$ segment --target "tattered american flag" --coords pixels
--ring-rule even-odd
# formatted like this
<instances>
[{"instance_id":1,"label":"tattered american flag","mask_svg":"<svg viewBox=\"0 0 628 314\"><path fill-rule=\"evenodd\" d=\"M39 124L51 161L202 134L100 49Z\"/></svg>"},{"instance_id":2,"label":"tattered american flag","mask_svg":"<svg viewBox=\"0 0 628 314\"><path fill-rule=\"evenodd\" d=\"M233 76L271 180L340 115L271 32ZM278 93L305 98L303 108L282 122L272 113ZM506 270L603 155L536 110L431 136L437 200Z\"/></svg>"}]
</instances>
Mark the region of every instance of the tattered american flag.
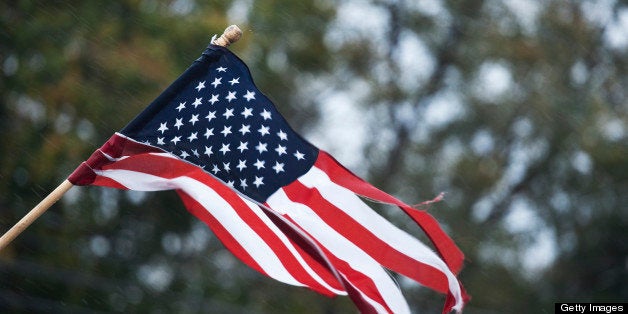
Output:
<instances>
[{"instance_id":1,"label":"tattered american flag","mask_svg":"<svg viewBox=\"0 0 628 314\"><path fill-rule=\"evenodd\" d=\"M94 185L143 191L176 190L189 211L209 226L226 248L251 268L282 282L297 286L304 286L328 296L348 295L363 313L408 313L410 309L399 288L384 268L390 269L434 290L447 294L443 312L461 310L467 297L456 275L462 267L463 254L428 213L409 206L354 175L327 153L315 147L293 131L268 98L257 89L246 64L224 47L210 45L194 63L154 101L122 130L116 133L68 178L74 185ZM400 207L422 228L435 246L437 253L412 236L393 225L366 205L359 196Z\"/></svg>"}]
</instances>

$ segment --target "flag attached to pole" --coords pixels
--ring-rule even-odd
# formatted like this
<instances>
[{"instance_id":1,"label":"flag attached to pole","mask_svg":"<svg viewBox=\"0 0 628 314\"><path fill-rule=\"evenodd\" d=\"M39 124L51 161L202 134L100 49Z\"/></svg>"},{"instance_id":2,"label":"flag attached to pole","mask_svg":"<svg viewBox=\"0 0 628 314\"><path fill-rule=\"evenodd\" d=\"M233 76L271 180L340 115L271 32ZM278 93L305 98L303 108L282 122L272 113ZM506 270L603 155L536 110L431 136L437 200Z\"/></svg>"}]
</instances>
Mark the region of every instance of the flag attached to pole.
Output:
<instances>
[{"instance_id":1,"label":"flag attached to pole","mask_svg":"<svg viewBox=\"0 0 628 314\"><path fill-rule=\"evenodd\" d=\"M410 310L398 287L384 268L392 270L447 295L443 312L461 310L468 297L456 276L462 267L463 254L430 214L407 205L356 176L336 161L332 156L309 143L292 129L267 97L258 90L245 63L223 46L210 45L196 61L154 101L122 130L116 133L73 172L67 180L76 185L92 185L144 191L176 190L190 212L206 223L228 249L244 263L262 273L285 283L306 287L328 296L348 295L363 313L406 313ZM435 252L418 240L395 226L367 206L358 196L398 206L422 228L436 248Z\"/></svg>"}]
</instances>

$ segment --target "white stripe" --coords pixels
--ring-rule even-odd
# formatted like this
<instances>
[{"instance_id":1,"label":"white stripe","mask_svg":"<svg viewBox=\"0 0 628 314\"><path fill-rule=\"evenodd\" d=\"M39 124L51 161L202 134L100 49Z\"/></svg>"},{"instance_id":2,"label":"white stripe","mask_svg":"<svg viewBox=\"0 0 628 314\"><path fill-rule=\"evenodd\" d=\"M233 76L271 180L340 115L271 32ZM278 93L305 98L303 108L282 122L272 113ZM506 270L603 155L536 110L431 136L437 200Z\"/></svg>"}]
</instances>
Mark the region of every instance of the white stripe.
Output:
<instances>
[{"instance_id":1,"label":"white stripe","mask_svg":"<svg viewBox=\"0 0 628 314\"><path fill-rule=\"evenodd\" d=\"M245 198L240 197L249 207L271 230L281 241L292 254L307 273L316 281L331 292L338 295L347 295L345 291L339 290L332 287L316 273L302 257L282 231L264 214L260 207ZM133 183L142 180L146 183L142 184L142 189L152 191L176 189L181 188L169 180L163 180L161 177L151 176L158 179L150 182L146 182L151 175L125 170L115 170L118 171L128 171L124 174L126 181ZM152 155L179 160L170 153L149 153ZM112 177L101 170L94 170L98 175ZM137 190L138 187L125 186L130 189ZM303 284L298 285L303 287ZM202 205L206 208L208 206Z\"/></svg>"},{"instance_id":2,"label":"white stripe","mask_svg":"<svg viewBox=\"0 0 628 314\"><path fill-rule=\"evenodd\" d=\"M304 260L300 254L294 247L285 234L263 213L262 209L258 206L250 206L254 213L278 236L281 241L285 246L292 254L307 273L315 280L324 287L330 291L338 295L344 295L348 294L344 291L338 290L328 285L326 281L321 278L314 270L310 268L309 264Z\"/></svg>"},{"instance_id":3,"label":"white stripe","mask_svg":"<svg viewBox=\"0 0 628 314\"><path fill-rule=\"evenodd\" d=\"M125 158L129 156L124 156L120 158L115 158L106 153L101 149L99 147L98 151L104 155L109 161L117 161L125 159Z\"/></svg>"},{"instance_id":4,"label":"white stripe","mask_svg":"<svg viewBox=\"0 0 628 314\"><path fill-rule=\"evenodd\" d=\"M390 277L376 261L358 247L338 233L317 216L312 209L305 205L293 202L289 199L283 190L279 189L268 198L267 202L271 208L277 208L283 211L301 227L315 238L334 255L348 263L352 268L364 274L372 279L378 291L384 299L386 303L394 313L410 313L409 308L399 289ZM376 301L369 301L375 306ZM361 289L357 285L356 289Z\"/></svg>"},{"instance_id":5,"label":"white stripe","mask_svg":"<svg viewBox=\"0 0 628 314\"><path fill-rule=\"evenodd\" d=\"M178 187L173 180L169 180L161 177L128 170L120 170L116 169L108 170L100 170L94 169L94 172L99 176L109 178L115 181L129 189L140 191L159 191L176 189Z\"/></svg>"},{"instance_id":6,"label":"white stripe","mask_svg":"<svg viewBox=\"0 0 628 314\"><path fill-rule=\"evenodd\" d=\"M167 157L173 159L181 160L180 158L176 156L171 153L167 152L162 152L160 153L154 152L147 153L154 156Z\"/></svg>"},{"instance_id":7,"label":"white stripe","mask_svg":"<svg viewBox=\"0 0 628 314\"><path fill-rule=\"evenodd\" d=\"M359 289L359 287L352 283L344 274L339 274L357 290L360 295L360 297L364 300L370 305L372 306L377 313L389 313L388 311L383 305L376 301L371 298Z\"/></svg>"},{"instance_id":8,"label":"white stripe","mask_svg":"<svg viewBox=\"0 0 628 314\"><path fill-rule=\"evenodd\" d=\"M102 170L97 172L98 175L112 179L130 189L141 191L151 191L171 189L181 189L194 199L216 218L219 222L251 256L267 274L278 281L297 286L305 286L293 277L280 262L280 259L257 233L248 226L228 203L212 189L203 183L188 177L181 177L170 179L143 173L126 170ZM258 206L245 199L241 198L251 209L258 208Z\"/></svg>"},{"instance_id":9,"label":"white stripe","mask_svg":"<svg viewBox=\"0 0 628 314\"><path fill-rule=\"evenodd\" d=\"M313 166L309 171L298 179L301 183L310 188L316 188L325 199L344 212L370 231L377 237L398 251L416 260L440 270L447 277L449 289L456 300L456 305L453 309L461 309L463 305L463 301L459 284L456 277L441 258L427 246L406 232L400 229L378 214L367 205L357 196L351 191L332 182L325 172Z\"/></svg>"}]
</instances>

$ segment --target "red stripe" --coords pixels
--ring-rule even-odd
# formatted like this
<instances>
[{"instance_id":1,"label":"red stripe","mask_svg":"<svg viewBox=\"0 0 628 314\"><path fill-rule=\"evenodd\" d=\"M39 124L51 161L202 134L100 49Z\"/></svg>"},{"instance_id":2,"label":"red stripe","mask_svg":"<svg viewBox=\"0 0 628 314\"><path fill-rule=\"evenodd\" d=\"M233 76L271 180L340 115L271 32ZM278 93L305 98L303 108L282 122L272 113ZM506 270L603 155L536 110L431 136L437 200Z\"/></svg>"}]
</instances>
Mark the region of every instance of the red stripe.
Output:
<instances>
[{"instance_id":1,"label":"red stripe","mask_svg":"<svg viewBox=\"0 0 628 314\"><path fill-rule=\"evenodd\" d=\"M354 174L339 163L330 155L323 151L320 151L314 166L325 172L333 182L346 188L359 195L385 203L397 205L419 225L430 239L445 262L453 273L457 274L461 269L463 264L464 256L462 252L453 241L442 229L436 220L429 214L425 211L413 208L390 195L378 189Z\"/></svg>"},{"instance_id":2,"label":"red stripe","mask_svg":"<svg viewBox=\"0 0 628 314\"><path fill-rule=\"evenodd\" d=\"M178 193L188 211L202 221L205 222L227 249L238 258L247 265L261 273L267 275L259 265L239 243L223 225L217 220L200 204L193 198L181 190L177 190Z\"/></svg>"},{"instance_id":3,"label":"red stripe","mask_svg":"<svg viewBox=\"0 0 628 314\"><path fill-rule=\"evenodd\" d=\"M95 175L91 169L125 169L121 166L128 166L130 170L153 174L166 178L174 178L180 176L194 177L214 189L236 208L243 208L245 213L237 212L264 240L275 251L290 273L298 280L324 294L332 293L323 287L314 288L319 284L313 279L303 282L300 275L306 273L283 244L277 249L278 238L242 201L239 195L219 181L199 168L184 161L168 157L143 154L149 152L163 152L156 148L142 144L116 134L99 149L110 157L117 158L127 155L141 154L142 158L130 158L112 161L98 151L86 162L89 166L82 169L70 177L84 180L83 185L90 184L119 188L126 188L114 180ZM328 174L332 181L360 195L383 202L399 206L424 230L452 271L456 274L462 266L464 256L455 244L441 228L436 220L426 212L411 207L373 186L350 172L322 150L317 160L315 166ZM363 313L376 311L360 294L357 290L361 291L390 311L373 282L369 277L352 269L350 265L336 257L323 247L323 252L313 252L311 245L304 245L301 238L287 232L290 228L278 225L277 221L265 210L267 215L289 238L305 261L325 280L333 287L342 290L341 281L351 298ZM252 268L264 273L260 266L219 222L197 202L184 192L178 191L189 211L208 225L231 252ZM320 255L324 254L338 271L346 277L337 278ZM449 294L443 311L449 311L455 302ZM422 272L418 272L423 278L432 277ZM463 288L463 300L469 300ZM343 225L341 223L334 226L336 230ZM352 235L350 239L361 239ZM314 239L315 245L321 245ZM144 157L150 157L148 162Z\"/></svg>"},{"instance_id":4,"label":"red stripe","mask_svg":"<svg viewBox=\"0 0 628 314\"><path fill-rule=\"evenodd\" d=\"M293 245L311 268L315 272L331 287L340 291L345 291L343 285L341 284L336 276L330 269L329 261L323 256L319 246L315 243L313 243L313 239L304 237L300 232L306 234L306 232L290 221L288 221L287 217L282 216L275 212L264 209L268 216L273 222L288 238ZM294 229L299 229L299 232Z\"/></svg>"},{"instance_id":5,"label":"red stripe","mask_svg":"<svg viewBox=\"0 0 628 314\"><path fill-rule=\"evenodd\" d=\"M94 183L97 178L94 169L101 169L106 165L113 163L120 157L152 152L157 153L164 152L158 148L138 143L116 133L87 159L88 160L80 164L67 179L75 185L93 185L108 186L106 182ZM109 186L111 187L117 187L119 186Z\"/></svg>"},{"instance_id":6,"label":"red stripe","mask_svg":"<svg viewBox=\"0 0 628 314\"><path fill-rule=\"evenodd\" d=\"M176 159L164 157L157 158L153 155L144 154L126 158L103 166L103 170L115 169L136 171L145 173L170 179L177 177L176 173L182 171L189 174L196 170L191 169L192 165L181 162ZM267 275L259 265L221 224L204 207L191 197L181 190L177 190L187 209L196 217L207 224L216 235L222 242L228 250L250 267L262 273ZM106 177L97 176L93 184L111 187L123 186L118 182ZM211 183L204 183L213 189L221 184L217 182Z\"/></svg>"},{"instance_id":7,"label":"red stripe","mask_svg":"<svg viewBox=\"0 0 628 314\"><path fill-rule=\"evenodd\" d=\"M103 170L111 169L132 170L169 179L185 176L196 180L210 187L234 208L237 215L256 233L264 240L280 259L280 261L292 276L298 281L306 285L310 288L324 295L336 295L331 291L323 286L309 275L302 266L274 232L244 203L238 194L218 180L197 167L181 160L164 156L151 154L142 154L132 156L104 166ZM182 195L187 208L198 218L207 224L213 229L218 223L205 208L187 207L195 205L202 206L196 203L190 203L189 198ZM335 277L321 266L315 267L327 281ZM244 260L251 257L247 255L236 255L248 264L253 265L252 261ZM307 263L311 265L316 263L312 258L302 254ZM340 283L336 283L329 285L338 287ZM229 250L233 251L238 252L237 248ZM259 265L255 264L258 268L252 267L259 270ZM300 253L304 253L301 249Z\"/></svg>"},{"instance_id":8,"label":"red stripe","mask_svg":"<svg viewBox=\"0 0 628 314\"><path fill-rule=\"evenodd\" d=\"M217 183L221 185L213 189L226 200L236 209L236 213L252 228L275 253L280 259L280 261L292 276L298 281L306 285L313 290L325 295L331 296L336 295L310 276L288 248L283 243L277 235L243 202L239 195L232 190L198 168L193 166L196 171L184 175L208 185ZM312 264L314 260L306 254L300 254L305 261L309 260L308 264ZM336 277L330 274L326 276L321 276L328 279ZM319 271L330 271L321 267L317 267ZM293 241L290 241L293 246L297 247ZM301 249L296 252L305 253ZM340 285L337 282L336 286Z\"/></svg>"},{"instance_id":9,"label":"red stripe","mask_svg":"<svg viewBox=\"0 0 628 314\"><path fill-rule=\"evenodd\" d=\"M360 291L374 301L378 303L388 311L388 313L393 313L393 312L380 294L379 290L371 278L364 274L351 268L350 264L340 259L336 259L334 262L337 269L346 277L344 278L351 286ZM358 293L349 293L349 297L357 304L361 312L370 312L377 313L376 309Z\"/></svg>"},{"instance_id":10,"label":"red stripe","mask_svg":"<svg viewBox=\"0 0 628 314\"><path fill-rule=\"evenodd\" d=\"M341 278L346 287L346 291L347 291L350 298L362 314L371 314L369 313L377 314L377 310L366 300L363 297L355 286L345 278L342 275Z\"/></svg>"},{"instance_id":11,"label":"red stripe","mask_svg":"<svg viewBox=\"0 0 628 314\"><path fill-rule=\"evenodd\" d=\"M116 133L100 148L101 151L114 158L118 158L123 156L127 156L136 155L136 154L153 152L157 153L164 152L164 151L158 148L140 143Z\"/></svg>"},{"instance_id":12,"label":"red stripe","mask_svg":"<svg viewBox=\"0 0 628 314\"><path fill-rule=\"evenodd\" d=\"M116 181L112 179L105 177L99 176L95 176L93 181L91 184L93 185L107 187L128 190L128 188Z\"/></svg>"},{"instance_id":13,"label":"red stripe","mask_svg":"<svg viewBox=\"0 0 628 314\"><path fill-rule=\"evenodd\" d=\"M449 287L447 278L440 270L416 260L400 252L376 236L368 229L356 221L349 215L325 199L317 189L308 188L298 181L296 181L283 188L287 195L292 201L304 204L309 207L324 221L335 230L364 251L384 266L395 271L411 278L422 284L440 292L445 293L449 292Z\"/></svg>"},{"instance_id":14,"label":"red stripe","mask_svg":"<svg viewBox=\"0 0 628 314\"><path fill-rule=\"evenodd\" d=\"M376 302L386 309L389 313L393 313L379 292L378 288L370 277L352 268L351 265L336 256L312 237L307 231L303 231L316 242L335 269L340 273L341 280L350 298L362 313L377 313L377 310L361 295L363 294L367 296L372 300ZM287 215L283 215L284 218L303 229L300 225Z\"/></svg>"}]
</instances>

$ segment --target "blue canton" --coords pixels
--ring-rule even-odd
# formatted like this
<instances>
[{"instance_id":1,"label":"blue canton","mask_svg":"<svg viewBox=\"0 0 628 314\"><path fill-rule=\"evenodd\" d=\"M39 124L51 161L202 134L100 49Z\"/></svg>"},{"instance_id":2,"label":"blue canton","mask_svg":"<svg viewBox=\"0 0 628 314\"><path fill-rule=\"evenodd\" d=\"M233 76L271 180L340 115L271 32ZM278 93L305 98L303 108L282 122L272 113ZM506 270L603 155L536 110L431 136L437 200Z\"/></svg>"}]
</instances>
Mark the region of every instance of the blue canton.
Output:
<instances>
[{"instance_id":1,"label":"blue canton","mask_svg":"<svg viewBox=\"0 0 628 314\"><path fill-rule=\"evenodd\" d=\"M236 56L223 47L209 46L198 60L145 110L120 132L124 135L142 143L157 147L199 167L218 178L231 187L259 202L263 202L280 187L288 184L309 170L317 156L318 150L293 131L268 98L257 89L245 64Z\"/></svg>"}]
</instances>

